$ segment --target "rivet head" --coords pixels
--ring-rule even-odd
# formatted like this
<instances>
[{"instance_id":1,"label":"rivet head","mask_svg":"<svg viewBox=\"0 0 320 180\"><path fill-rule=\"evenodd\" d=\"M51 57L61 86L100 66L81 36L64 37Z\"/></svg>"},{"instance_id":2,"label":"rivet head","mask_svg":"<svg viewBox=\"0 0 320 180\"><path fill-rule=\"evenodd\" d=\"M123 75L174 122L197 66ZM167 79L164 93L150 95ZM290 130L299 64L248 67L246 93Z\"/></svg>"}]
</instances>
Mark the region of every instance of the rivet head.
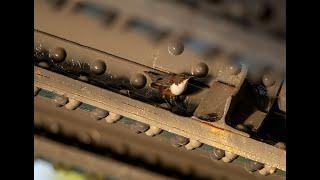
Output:
<instances>
[{"instance_id":1,"label":"rivet head","mask_svg":"<svg viewBox=\"0 0 320 180\"><path fill-rule=\"evenodd\" d=\"M262 83L267 87L273 86L275 83L275 77L270 73L266 73L268 74L264 74L262 78Z\"/></svg>"},{"instance_id":2,"label":"rivet head","mask_svg":"<svg viewBox=\"0 0 320 180\"><path fill-rule=\"evenodd\" d=\"M42 61L41 63L40 61L38 65L43 68L48 69L49 68L49 64L46 62Z\"/></svg>"},{"instance_id":3,"label":"rivet head","mask_svg":"<svg viewBox=\"0 0 320 180\"><path fill-rule=\"evenodd\" d=\"M52 99L52 100L56 106L56 107L60 107L63 106L68 102L68 98L63 96L57 95Z\"/></svg>"},{"instance_id":4,"label":"rivet head","mask_svg":"<svg viewBox=\"0 0 320 180\"><path fill-rule=\"evenodd\" d=\"M131 127L131 130L132 128L134 132L138 134L144 132L146 132L150 127L150 126L144 123L139 122L135 122Z\"/></svg>"},{"instance_id":5,"label":"rivet head","mask_svg":"<svg viewBox=\"0 0 320 180\"><path fill-rule=\"evenodd\" d=\"M49 51L49 56L53 61L57 62L61 62L65 60L67 54L66 53L65 49L59 47L54 49L53 49Z\"/></svg>"},{"instance_id":6,"label":"rivet head","mask_svg":"<svg viewBox=\"0 0 320 180\"><path fill-rule=\"evenodd\" d=\"M193 67L192 73L194 76L201 77L205 77L208 73L209 69L207 65L208 64L203 63L199 63Z\"/></svg>"},{"instance_id":7,"label":"rivet head","mask_svg":"<svg viewBox=\"0 0 320 180\"><path fill-rule=\"evenodd\" d=\"M131 85L135 88L139 89L143 88L146 84L147 80L145 76L142 74L138 73L138 74L133 75L130 80Z\"/></svg>"},{"instance_id":8,"label":"rivet head","mask_svg":"<svg viewBox=\"0 0 320 180\"><path fill-rule=\"evenodd\" d=\"M91 67L91 71L95 74L99 75L104 73L106 70L106 66L105 62L101 60L98 60L94 62Z\"/></svg>"},{"instance_id":9,"label":"rivet head","mask_svg":"<svg viewBox=\"0 0 320 180\"><path fill-rule=\"evenodd\" d=\"M93 110L92 110L90 114L90 116L96 120L99 120L106 117L109 114L108 111L98 108L97 108Z\"/></svg>"},{"instance_id":10,"label":"rivet head","mask_svg":"<svg viewBox=\"0 0 320 180\"><path fill-rule=\"evenodd\" d=\"M225 151L221 149L216 148L216 149L213 150L211 154L210 152L210 158L214 160L219 160L225 156Z\"/></svg>"},{"instance_id":11,"label":"rivet head","mask_svg":"<svg viewBox=\"0 0 320 180\"><path fill-rule=\"evenodd\" d=\"M256 170L261 170L264 166L264 164L254 161L249 160L249 161L245 163L245 169L251 172L258 171Z\"/></svg>"},{"instance_id":12,"label":"rivet head","mask_svg":"<svg viewBox=\"0 0 320 180\"><path fill-rule=\"evenodd\" d=\"M229 63L227 67L227 72L228 70L229 74L234 75L236 75L240 73L242 68L240 63L234 62L230 63Z\"/></svg>"},{"instance_id":13,"label":"rivet head","mask_svg":"<svg viewBox=\"0 0 320 180\"><path fill-rule=\"evenodd\" d=\"M169 41L168 48L168 52L172 55L176 55L174 56L182 54L184 50L184 46L182 42L180 41L171 41L170 43Z\"/></svg>"},{"instance_id":14,"label":"rivet head","mask_svg":"<svg viewBox=\"0 0 320 180\"><path fill-rule=\"evenodd\" d=\"M181 136L176 135L175 137L174 135L174 137L170 139L171 144L175 147L179 147L187 144L188 142L189 144L189 139Z\"/></svg>"}]
</instances>

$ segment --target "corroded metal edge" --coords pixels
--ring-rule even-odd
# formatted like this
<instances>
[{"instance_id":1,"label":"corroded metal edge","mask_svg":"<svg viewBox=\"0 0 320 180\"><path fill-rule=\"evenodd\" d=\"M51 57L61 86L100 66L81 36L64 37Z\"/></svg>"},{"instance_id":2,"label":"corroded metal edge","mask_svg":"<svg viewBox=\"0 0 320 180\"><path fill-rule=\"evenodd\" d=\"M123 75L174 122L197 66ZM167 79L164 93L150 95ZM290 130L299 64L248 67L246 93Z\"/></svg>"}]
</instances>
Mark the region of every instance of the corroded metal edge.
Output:
<instances>
[{"instance_id":1,"label":"corroded metal edge","mask_svg":"<svg viewBox=\"0 0 320 180\"><path fill-rule=\"evenodd\" d=\"M61 94L73 99L125 116L177 134L216 147L265 164L286 171L286 151L272 146L219 128L213 127L190 118L178 116L172 113L145 103L93 86L49 71L41 68L35 67L34 76L35 82L35 86L41 88Z\"/></svg>"}]
</instances>

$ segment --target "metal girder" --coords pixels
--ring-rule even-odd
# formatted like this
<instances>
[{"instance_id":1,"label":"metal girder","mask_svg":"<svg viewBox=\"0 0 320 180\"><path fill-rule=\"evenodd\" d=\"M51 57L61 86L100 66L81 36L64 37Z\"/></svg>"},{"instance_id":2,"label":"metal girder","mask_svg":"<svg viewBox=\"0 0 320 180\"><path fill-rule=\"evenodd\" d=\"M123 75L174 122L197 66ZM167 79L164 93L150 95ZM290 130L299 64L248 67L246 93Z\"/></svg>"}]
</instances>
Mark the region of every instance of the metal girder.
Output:
<instances>
[{"instance_id":1,"label":"metal girder","mask_svg":"<svg viewBox=\"0 0 320 180\"><path fill-rule=\"evenodd\" d=\"M66 77L46 70L41 68L35 67L35 73L34 75L36 87L55 92L64 95L69 98L95 106L99 108L107 110L136 120L165 130L200 142L206 144L219 148L268 165L286 171L286 151L275 147L226 130L203 123L195 119L179 116L159 108L120 95L91 85L86 83L71 79Z\"/></svg>"}]
</instances>

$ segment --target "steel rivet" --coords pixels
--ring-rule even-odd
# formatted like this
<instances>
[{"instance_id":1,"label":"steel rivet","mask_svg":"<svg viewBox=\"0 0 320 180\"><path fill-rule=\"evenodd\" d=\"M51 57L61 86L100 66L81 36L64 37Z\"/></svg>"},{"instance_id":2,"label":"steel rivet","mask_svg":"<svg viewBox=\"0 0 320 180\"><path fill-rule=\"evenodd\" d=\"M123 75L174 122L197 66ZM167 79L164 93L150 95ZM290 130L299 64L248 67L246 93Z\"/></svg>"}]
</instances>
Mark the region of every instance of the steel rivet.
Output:
<instances>
[{"instance_id":1,"label":"steel rivet","mask_svg":"<svg viewBox=\"0 0 320 180\"><path fill-rule=\"evenodd\" d=\"M210 154L210 158L214 160L220 160L221 158L225 157L225 151L221 149L215 148Z\"/></svg>"},{"instance_id":2,"label":"steel rivet","mask_svg":"<svg viewBox=\"0 0 320 180\"><path fill-rule=\"evenodd\" d=\"M224 156L221 160L224 162L229 163L231 162L239 156L235 154L227 151L225 151L225 158Z\"/></svg>"},{"instance_id":3,"label":"steel rivet","mask_svg":"<svg viewBox=\"0 0 320 180\"><path fill-rule=\"evenodd\" d=\"M189 143L185 145L185 148L188 150L192 150L201 146L202 144L202 143L196 140L194 140L190 139Z\"/></svg>"},{"instance_id":4,"label":"steel rivet","mask_svg":"<svg viewBox=\"0 0 320 180\"><path fill-rule=\"evenodd\" d=\"M209 69L207 65L208 64L203 63L199 63L193 67L192 71L192 75L199 77L205 77L208 73Z\"/></svg>"},{"instance_id":5,"label":"steel rivet","mask_svg":"<svg viewBox=\"0 0 320 180\"><path fill-rule=\"evenodd\" d=\"M142 74L138 73L138 74L133 75L130 80L131 85L135 88L139 89L143 88L146 84L147 80L145 76Z\"/></svg>"},{"instance_id":6,"label":"steel rivet","mask_svg":"<svg viewBox=\"0 0 320 180\"><path fill-rule=\"evenodd\" d=\"M241 64L234 62L233 62L229 64L227 68L228 68L228 72L232 75L236 75L240 73L242 68Z\"/></svg>"},{"instance_id":7,"label":"steel rivet","mask_svg":"<svg viewBox=\"0 0 320 180\"><path fill-rule=\"evenodd\" d=\"M82 102L72 99L69 98L69 102L65 105L65 108L69 110L75 110L81 103Z\"/></svg>"},{"instance_id":8,"label":"steel rivet","mask_svg":"<svg viewBox=\"0 0 320 180\"><path fill-rule=\"evenodd\" d=\"M163 130L159 128L154 126L150 126L150 128L144 133L148 136L154 136L158 134Z\"/></svg>"},{"instance_id":9,"label":"steel rivet","mask_svg":"<svg viewBox=\"0 0 320 180\"><path fill-rule=\"evenodd\" d=\"M105 117L106 122L109 123L113 123L121 119L123 117L120 115L112 112L111 111L107 117Z\"/></svg>"},{"instance_id":10,"label":"steel rivet","mask_svg":"<svg viewBox=\"0 0 320 180\"><path fill-rule=\"evenodd\" d=\"M103 74L106 70L106 66L105 62L101 60L98 60L94 62L91 67L91 71L96 74L98 75Z\"/></svg>"},{"instance_id":11,"label":"steel rivet","mask_svg":"<svg viewBox=\"0 0 320 180\"><path fill-rule=\"evenodd\" d=\"M267 87L269 87L275 84L275 79L271 73L266 73L268 74L264 74L262 78L262 80L263 84Z\"/></svg>"},{"instance_id":12,"label":"steel rivet","mask_svg":"<svg viewBox=\"0 0 320 180\"><path fill-rule=\"evenodd\" d=\"M65 49L64 49L60 47L53 49L49 51L49 59L50 57L53 61L57 62L61 62L64 61L67 55Z\"/></svg>"},{"instance_id":13,"label":"steel rivet","mask_svg":"<svg viewBox=\"0 0 320 180\"><path fill-rule=\"evenodd\" d=\"M109 112L108 114L108 111L98 108L96 108L90 112L90 116L96 120L99 120L108 116Z\"/></svg>"},{"instance_id":14,"label":"steel rivet","mask_svg":"<svg viewBox=\"0 0 320 180\"><path fill-rule=\"evenodd\" d=\"M171 41L170 43L169 41L168 48L168 52L172 55L176 55L174 56L182 54L184 50L184 46L182 42L180 41Z\"/></svg>"},{"instance_id":15,"label":"steel rivet","mask_svg":"<svg viewBox=\"0 0 320 180\"><path fill-rule=\"evenodd\" d=\"M42 61L41 63L40 61L38 65L41 67L46 69L49 68L49 64L46 62Z\"/></svg>"},{"instance_id":16,"label":"steel rivet","mask_svg":"<svg viewBox=\"0 0 320 180\"><path fill-rule=\"evenodd\" d=\"M61 107L68 103L68 98L60 95L55 95L53 99L52 100L56 106L57 107Z\"/></svg>"},{"instance_id":17,"label":"steel rivet","mask_svg":"<svg viewBox=\"0 0 320 180\"><path fill-rule=\"evenodd\" d=\"M138 122L138 121L134 123L131 127L131 129L133 129L135 133L139 134L140 133L147 131L149 129L149 125L148 125L144 123Z\"/></svg>"},{"instance_id":18,"label":"steel rivet","mask_svg":"<svg viewBox=\"0 0 320 180\"><path fill-rule=\"evenodd\" d=\"M254 172L258 170L260 170L264 167L264 163L263 165L262 163L250 160L245 163L245 168L247 171Z\"/></svg>"},{"instance_id":19,"label":"steel rivet","mask_svg":"<svg viewBox=\"0 0 320 180\"><path fill-rule=\"evenodd\" d=\"M188 142L189 144L189 139L185 137L177 135L176 135L170 139L171 144L175 147L179 147L187 144Z\"/></svg>"}]
</instances>

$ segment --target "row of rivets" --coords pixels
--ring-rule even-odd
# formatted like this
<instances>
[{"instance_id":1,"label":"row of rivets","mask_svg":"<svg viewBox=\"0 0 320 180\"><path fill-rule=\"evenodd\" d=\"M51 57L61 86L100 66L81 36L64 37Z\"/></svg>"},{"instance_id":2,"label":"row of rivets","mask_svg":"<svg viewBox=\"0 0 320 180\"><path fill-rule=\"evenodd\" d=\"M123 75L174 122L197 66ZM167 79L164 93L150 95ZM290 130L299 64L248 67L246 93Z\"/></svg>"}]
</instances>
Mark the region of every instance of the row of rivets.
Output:
<instances>
[{"instance_id":1,"label":"row of rivets","mask_svg":"<svg viewBox=\"0 0 320 180\"><path fill-rule=\"evenodd\" d=\"M66 57L67 57L67 53L65 49L60 47L58 47L49 50L49 58L53 60L53 61L57 63L61 63L61 62L65 61ZM105 63L101 60L96 60L96 61L92 63L91 67L91 71L95 74L99 75L103 74L106 70L107 67ZM39 66L45 68L49 68L49 66L47 62L41 62L40 61Z\"/></svg>"},{"instance_id":2,"label":"row of rivets","mask_svg":"<svg viewBox=\"0 0 320 180\"><path fill-rule=\"evenodd\" d=\"M113 123L121 119L122 117L121 115L111 112L109 112L105 110L99 108L95 108L95 109L91 111L90 116L96 120L106 119L104 120L108 123Z\"/></svg>"},{"instance_id":3,"label":"row of rivets","mask_svg":"<svg viewBox=\"0 0 320 180\"><path fill-rule=\"evenodd\" d=\"M58 108L59 107L65 106L65 108L69 110L73 110L77 108L79 105L80 107L81 102L71 98L68 98L64 96L60 95L56 95L52 100Z\"/></svg>"},{"instance_id":4,"label":"row of rivets","mask_svg":"<svg viewBox=\"0 0 320 180\"><path fill-rule=\"evenodd\" d=\"M231 162L239 156L235 154L227 151L225 151L221 149L215 148L210 154L210 158L214 160L222 160L222 161L227 163Z\"/></svg>"}]
</instances>

